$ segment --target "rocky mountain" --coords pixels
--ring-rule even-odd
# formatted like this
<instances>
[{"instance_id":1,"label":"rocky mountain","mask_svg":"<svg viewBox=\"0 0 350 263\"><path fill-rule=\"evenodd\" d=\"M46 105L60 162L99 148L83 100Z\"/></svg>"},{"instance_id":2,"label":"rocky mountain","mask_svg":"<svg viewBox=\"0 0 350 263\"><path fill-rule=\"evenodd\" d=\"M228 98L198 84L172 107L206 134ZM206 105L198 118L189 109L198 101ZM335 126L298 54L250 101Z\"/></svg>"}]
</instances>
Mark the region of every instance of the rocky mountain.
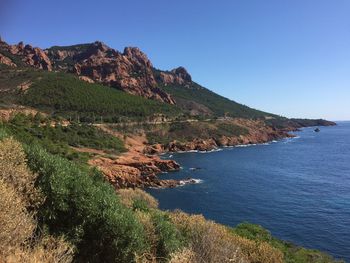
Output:
<instances>
[{"instance_id":1,"label":"rocky mountain","mask_svg":"<svg viewBox=\"0 0 350 263\"><path fill-rule=\"evenodd\" d=\"M0 39L0 62L9 66L13 66L15 67L20 66L24 64L25 65L31 66L35 68L42 69L50 71L53 69L52 62L45 51L41 49L36 47L32 47L31 45L24 45L23 41L15 45L9 45L5 42Z\"/></svg>"},{"instance_id":2,"label":"rocky mountain","mask_svg":"<svg viewBox=\"0 0 350 263\"><path fill-rule=\"evenodd\" d=\"M117 88L134 95L137 95L171 104L175 104L174 100L169 94L158 88L157 83L153 74L153 65L145 54L137 48L133 47L126 47L122 53L111 48L101 42L97 41L91 44L79 45L68 47L53 47L45 50L53 63L55 69L60 70L64 70L75 73L76 75L81 76L83 80L98 82L109 86Z\"/></svg>"},{"instance_id":3,"label":"rocky mountain","mask_svg":"<svg viewBox=\"0 0 350 263\"><path fill-rule=\"evenodd\" d=\"M179 67L170 71L159 71L155 70L156 75L156 79L159 84L162 84L166 86L169 85L183 85L189 87L189 86L192 82L192 78L191 76L184 67Z\"/></svg>"},{"instance_id":4,"label":"rocky mountain","mask_svg":"<svg viewBox=\"0 0 350 263\"><path fill-rule=\"evenodd\" d=\"M0 40L0 62L13 67L28 66L49 71L56 71L76 74L82 80L91 83L97 83L124 91L130 94L140 96L169 104L174 105L193 116L217 116L248 117L246 118L271 116L271 114L255 110L223 97L199 85L193 81L191 76L184 67L179 67L169 71L165 71L154 68L151 62L146 55L139 49L135 47L126 47L122 53L99 41L92 43L67 46L54 46L45 50L28 45L25 45L21 42L16 45L10 45L5 42Z\"/></svg>"},{"instance_id":5,"label":"rocky mountain","mask_svg":"<svg viewBox=\"0 0 350 263\"><path fill-rule=\"evenodd\" d=\"M0 41L0 62L7 65L12 66L26 65L36 68L50 71L54 70L59 71L71 72L77 75L83 80L90 82L98 82L124 91L134 95L138 95L146 98L153 99L171 104L175 104L175 100L163 90L159 88L153 72L153 65L145 54L139 49L135 47L126 47L122 53L111 48L99 41L89 44L76 45L65 47L55 46L45 50L28 45L24 45L22 41L16 45L10 45L3 41ZM171 77L176 75L176 81L181 82L184 70L177 69L173 72L164 75Z\"/></svg>"}]
</instances>

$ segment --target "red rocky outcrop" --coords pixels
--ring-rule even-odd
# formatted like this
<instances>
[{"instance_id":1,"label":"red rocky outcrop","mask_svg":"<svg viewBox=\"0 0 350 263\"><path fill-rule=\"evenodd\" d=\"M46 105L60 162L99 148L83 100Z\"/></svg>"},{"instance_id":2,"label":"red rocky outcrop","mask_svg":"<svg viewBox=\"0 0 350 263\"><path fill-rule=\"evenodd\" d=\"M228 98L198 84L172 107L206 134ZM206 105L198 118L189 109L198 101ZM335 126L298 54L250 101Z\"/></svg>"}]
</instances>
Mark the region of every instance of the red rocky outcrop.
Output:
<instances>
[{"instance_id":1,"label":"red rocky outcrop","mask_svg":"<svg viewBox=\"0 0 350 263\"><path fill-rule=\"evenodd\" d=\"M184 85L189 85L192 81L192 79L190 75L184 67L179 67L177 68L167 72L160 72L159 74L158 81L162 84L167 85L171 84Z\"/></svg>"},{"instance_id":2,"label":"red rocky outcrop","mask_svg":"<svg viewBox=\"0 0 350 263\"><path fill-rule=\"evenodd\" d=\"M36 47L32 47L31 45L24 45L22 41L16 45L9 45L6 43L0 40L0 52L3 51L7 52L18 57L25 64L32 67L46 70L51 71L53 69L51 60L49 58L46 53L46 52L41 49ZM0 62L1 64L4 59L6 63L6 58L3 58ZM14 63L11 65L13 66L16 64L12 61L10 62ZM12 63L7 63L7 64L11 64ZM7 61L8 62L8 58Z\"/></svg>"},{"instance_id":3,"label":"red rocky outcrop","mask_svg":"<svg viewBox=\"0 0 350 263\"><path fill-rule=\"evenodd\" d=\"M49 56L54 59L56 64L62 65L67 57L70 57L74 64L71 70L79 76L84 76L95 81L120 89L134 95L137 95L171 104L175 104L175 102L169 94L158 88L153 73L153 68L152 64L148 58L140 49L132 47L125 48L123 54L109 47L103 43L98 41L85 48L68 50L64 48L55 47L55 49L48 50ZM69 68L68 64L65 68Z\"/></svg>"}]
</instances>

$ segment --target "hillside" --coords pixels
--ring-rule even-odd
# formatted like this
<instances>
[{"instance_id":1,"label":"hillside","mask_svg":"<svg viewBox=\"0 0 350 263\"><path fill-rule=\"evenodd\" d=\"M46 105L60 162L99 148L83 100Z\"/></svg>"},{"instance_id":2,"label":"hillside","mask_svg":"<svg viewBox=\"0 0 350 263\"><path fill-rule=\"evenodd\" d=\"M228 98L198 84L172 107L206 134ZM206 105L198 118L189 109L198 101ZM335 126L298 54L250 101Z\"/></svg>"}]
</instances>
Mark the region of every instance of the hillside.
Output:
<instances>
[{"instance_id":1,"label":"hillside","mask_svg":"<svg viewBox=\"0 0 350 263\"><path fill-rule=\"evenodd\" d=\"M181 110L175 106L143 98L139 96L134 96L112 88L95 83L88 83L79 79L72 74L57 72L50 72L26 68L20 69L2 66L0 64L0 91L2 95L0 101L4 105L19 104L32 107L46 112L54 116L59 116L84 122L93 122L97 121L112 122L117 122L125 119L142 120L148 117L155 117L161 114L170 117L174 117L181 114Z\"/></svg>"},{"instance_id":2,"label":"hillside","mask_svg":"<svg viewBox=\"0 0 350 263\"><path fill-rule=\"evenodd\" d=\"M79 76L80 79L91 83L98 83L118 89L134 95L138 95L146 98L160 101L169 104L175 104L185 112L193 116L214 116L219 117L224 116L250 118L261 118L274 115L252 109L246 106L225 98L201 86L194 82L189 74L184 68L180 67L171 71L166 71L156 70L147 56L137 48L126 47L123 53L122 53L111 48L99 41L89 44L82 44L70 46L55 46L44 50L20 43L16 45L9 45L4 42L0 42L0 46L1 62L11 67L21 68L24 66L51 71L57 71L69 73Z\"/></svg>"}]
</instances>

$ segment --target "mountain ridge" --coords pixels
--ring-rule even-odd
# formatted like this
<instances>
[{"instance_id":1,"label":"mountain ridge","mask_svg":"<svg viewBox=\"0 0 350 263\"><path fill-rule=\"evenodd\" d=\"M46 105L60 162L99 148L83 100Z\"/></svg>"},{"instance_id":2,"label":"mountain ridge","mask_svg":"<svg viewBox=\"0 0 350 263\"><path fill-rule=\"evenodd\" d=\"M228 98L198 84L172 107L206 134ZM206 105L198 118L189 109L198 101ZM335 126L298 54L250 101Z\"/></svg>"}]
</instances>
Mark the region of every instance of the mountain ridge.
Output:
<instances>
[{"instance_id":1,"label":"mountain ridge","mask_svg":"<svg viewBox=\"0 0 350 263\"><path fill-rule=\"evenodd\" d=\"M37 69L49 71L57 71L71 73L77 76L82 80L91 83L98 83L118 89L133 95L136 95L166 103L172 105L176 105L193 116L222 116L227 115L233 117L257 117L274 116L271 114L253 109L235 102L217 94L201 86L192 80L191 76L185 68L181 66L170 70L162 70L156 69L148 58L146 54L136 47L126 47L123 52L118 51L108 46L99 40L92 43L79 44L68 46L53 46L46 49L42 49L29 45L25 45L21 42L17 44L10 45L1 40L0 43L0 62L11 67L15 67L28 66ZM225 110L218 110L223 104ZM194 90L198 98L192 94ZM182 96L178 95L182 92Z\"/></svg>"}]
</instances>

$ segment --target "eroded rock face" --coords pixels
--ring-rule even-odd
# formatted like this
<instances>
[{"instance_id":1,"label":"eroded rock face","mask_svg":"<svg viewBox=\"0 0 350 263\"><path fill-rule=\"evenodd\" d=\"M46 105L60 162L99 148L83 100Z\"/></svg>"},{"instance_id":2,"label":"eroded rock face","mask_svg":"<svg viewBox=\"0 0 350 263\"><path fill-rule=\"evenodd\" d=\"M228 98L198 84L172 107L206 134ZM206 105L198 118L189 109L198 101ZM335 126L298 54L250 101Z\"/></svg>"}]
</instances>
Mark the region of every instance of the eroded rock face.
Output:
<instances>
[{"instance_id":1,"label":"eroded rock face","mask_svg":"<svg viewBox=\"0 0 350 263\"><path fill-rule=\"evenodd\" d=\"M174 187L180 185L180 182L175 180L162 180L158 178L157 174L169 171L175 171L180 168L179 164L172 160L162 160L157 156L148 157L143 155L138 155L133 158L122 158L114 160L101 157L93 159L89 161L90 165L98 167L111 184L117 189L121 188L136 187Z\"/></svg>"},{"instance_id":2,"label":"eroded rock face","mask_svg":"<svg viewBox=\"0 0 350 263\"><path fill-rule=\"evenodd\" d=\"M63 47L61 51L59 47L47 51L49 55L55 62L55 66L68 69L79 76L87 77L92 80L98 82L120 89L134 95L137 95L171 104L175 104L175 102L169 94L158 88L153 73L153 68L152 64L148 58L140 49L133 47L129 47L125 48L123 54L109 47L103 43L99 41L83 47L69 50ZM66 64L67 58L74 62L72 65Z\"/></svg>"},{"instance_id":3,"label":"eroded rock face","mask_svg":"<svg viewBox=\"0 0 350 263\"><path fill-rule=\"evenodd\" d=\"M55 46L45 50L27 45L21 42L16 45L9 45L5 42L0 40L0 63L12 66L16 66L15 62L5 54L1 52L3 50L11 54L16 56L26 65L41 69L50 71L55 70L74 73L79 76L82 80L90 82L98 82L124 91L133 94L171 104L176 104L175 100L159 86L164 86L172 84L181 85L189 88L192 83L192 79L190 75L184 67L179 67L169 71L158 71L155 75L155 70L151 62L148 58L139 48L133 47L126 47L122 53L114 49L99 41L88 44L82 44L70 46Z\"/></svg>"},{"instance_id":4,"label":"eroded rock face","mask_svg":"<svg viewBox=\"0 0 350 263\"><path fill-rule=\"evenodd\" d=\"M192 80L191 76L184 67L179 67L177 68L172 70L168 72L160 72L157 80L162 84L165 85L173 84L182 85L189 85L192 81Z\"/></svg>"},{"instance_id":5,"label":"eroded rock face","mask_svg":"<svg viewBox=\"0 0 350 263\"><path fill-rule=\"evenodd\" d=\"M18 66L14 63L13 63L11 59L0 53L0 64L4 64L8 66L14 67Z\"/></svg>"},{"instance_id":6,"label":"eroded rock face","mask_svg":"<svg viewBox=\"0 0 350 263\"><path fill-rule=\"evenodd\" d=\"M163 90L159 88L153 72L153 65L146 55L139 49L135 47L126 47L122 53L111 48L99 41L89 44L84 44L65 47L56 46L45 50L29 45L24 45L23 41L15 45L9 45L0 39L0 63L12 66L17 66L6 53L14 55L20 59L24 64L36 68L50 71L55 70L74 73L79 76L82 80L90 82L98 82L124 91L134 95L137 95L171 104L175 104L175 100L167 93ZM179 83L184 79L189 79L190 77L186 75L186 70L182 68L178 68L171 73Z\"/></svg>"},{"instance_id":7,"label":"eroded rock face","mask_svg":"<svg viewBox=\"0 0 350 263\"><path fill-rule=\"evenodd\" d=\"M23 42L20 42L16 45L9 45L6 43L2 41L0 41L0 53L2 49L3 50L10 53L10 54L18 56L23 63L29 66L50 71L53 69L51 60L49 58L45 52L41 49L36 47L32 47L31 45L24 45ZM7 59L5 58L2 60L0 60L0 63L4 63L2 61ZM13 60L11 62L14 64Z\"/></svg>"}]
</instances>

